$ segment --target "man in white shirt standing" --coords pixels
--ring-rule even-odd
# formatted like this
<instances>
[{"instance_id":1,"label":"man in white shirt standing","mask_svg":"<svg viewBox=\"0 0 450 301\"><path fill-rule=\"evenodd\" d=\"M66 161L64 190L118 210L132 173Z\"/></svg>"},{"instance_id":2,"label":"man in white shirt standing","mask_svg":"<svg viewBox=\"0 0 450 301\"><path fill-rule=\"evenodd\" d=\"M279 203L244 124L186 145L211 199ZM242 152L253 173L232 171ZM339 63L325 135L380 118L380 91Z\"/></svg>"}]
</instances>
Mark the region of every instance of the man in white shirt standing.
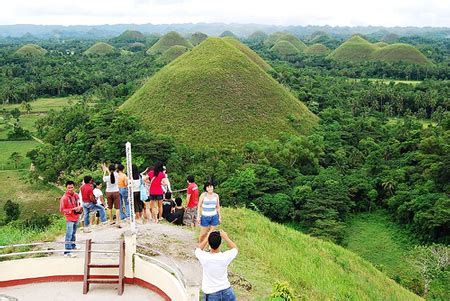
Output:
<instances>
[{"instance_id":1,"label":"man in white shirt standing","mask_svg":"<svg viewBox=\"0 0 450 301\"><path fill-rule=\"evenodd\" d=\"M225 231L221 230L222 231L213 231L201 242L195 250L195 255L201 263L203 269L202 288L205 301L236 301L236 297L228 279L228 266L237 255L238 253L238 249L236 245L228 236ZM223 252L220 251L220 247L222 239L226 241L230 250ZM202 251L208 243L210 247L210 252Z\"/></svg>"}]
</instances>

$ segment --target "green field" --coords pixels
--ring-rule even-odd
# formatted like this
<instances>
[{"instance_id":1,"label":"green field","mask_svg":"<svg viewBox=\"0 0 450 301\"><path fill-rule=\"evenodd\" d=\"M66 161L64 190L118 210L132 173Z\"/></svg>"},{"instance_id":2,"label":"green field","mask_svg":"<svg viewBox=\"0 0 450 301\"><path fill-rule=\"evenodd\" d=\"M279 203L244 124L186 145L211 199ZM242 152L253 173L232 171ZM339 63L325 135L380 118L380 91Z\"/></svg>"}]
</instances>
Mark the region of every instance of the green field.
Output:
<instances>
[{"instance_id":1,"label":"green field","mask_svg":"<svg viewBox=\"0 0 450 301\"><path fill-rule=\"evenodd\" d=\"M240 281L241 285L235 285L239 300L259 300L269 296L272 284L277 280L288 281L290 285L303 300L420 300L420 298L407 290L376 269L372 264L353 253L337 245L314 238L287 227L270 221L258 213L245 209L235 209L223 208L223 227L236 242L240 251L238 256L231 266L231 270L241 276L245 281ZM250 282L253 288L248 291L244 289L246 281Z\"/></svg>"},{"instance_id":2,"label":"green field","mask_svg":"<svg viewBox=\"0 0 450 301\"><path fill-rule=\"evenodd\" d=\"M9 158L13 152L17 152L22 155L23 160L20 163L18 167L21 168L28 168L31 162L26 156L27 152L28 152L40 144L34 140L28 140L26 141L0 141L0 170L14 169L13 163L9 162Z\"/></svg>"},{"instance_id":3,"label":"green field","mask_svg":"<svg viewBox=\"0 0 450 301\"><path fill-rule=\"evenodd\" d=\"M79 97L75 96L67 96L69 97L46 98L40 98L30 102L32 109L31 113L38 113L47 112L53 110L59 111L73 103L79 102ZM19 108L22 112L21 118L27 114L21 109L20 104L8 104L6 105L1 105L0 110L3 110L3 108L10 110L15 108Z\"/></svg>"}]
</instances>

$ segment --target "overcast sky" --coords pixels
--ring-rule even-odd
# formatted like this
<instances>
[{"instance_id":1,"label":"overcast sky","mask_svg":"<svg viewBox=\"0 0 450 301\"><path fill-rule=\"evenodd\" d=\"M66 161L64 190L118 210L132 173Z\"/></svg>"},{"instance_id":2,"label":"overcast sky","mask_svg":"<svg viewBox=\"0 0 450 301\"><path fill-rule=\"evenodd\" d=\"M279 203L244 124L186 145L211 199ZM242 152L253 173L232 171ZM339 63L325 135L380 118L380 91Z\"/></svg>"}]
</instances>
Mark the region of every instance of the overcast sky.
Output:
<instances>
[{"instance_id":1,"label":"overcast sky","mask_svg":"<svg viewBox=\"0 0 450 301\"><path fill-rule=\"evenodd\" d=\"M450 27L450 0L444 0L310 0L306 1L302 0L229 0L223 1L207 0L67 0L13 0L2 1L0 13L0 24L44 24L67 25L90 25L131 23L140 24L151 23L155 24L178 23L218 22L231 23L251 23L285 25L320 25L343 26L375 25L388 26L439 26Z\"/></svg>"}]
</instances>

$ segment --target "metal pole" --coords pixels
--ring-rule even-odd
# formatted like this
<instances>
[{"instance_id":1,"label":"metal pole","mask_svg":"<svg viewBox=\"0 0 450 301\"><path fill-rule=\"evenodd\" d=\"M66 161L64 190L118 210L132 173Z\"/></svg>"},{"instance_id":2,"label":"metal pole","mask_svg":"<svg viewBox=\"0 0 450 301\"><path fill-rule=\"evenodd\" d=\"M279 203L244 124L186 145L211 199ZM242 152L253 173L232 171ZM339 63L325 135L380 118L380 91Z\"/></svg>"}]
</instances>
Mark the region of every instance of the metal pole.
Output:
<instances>
[{"instance_id":1,"label":"metal pole","mask_svg":"<svg viewBox=\"0 0 450 301\"><path fill-rule=\"evenodd\" d=\"M128 178L128 193L129 207L130 213L129 211L130 221L131 231L134 232L136 231L135 215L134 204L133 184L132 169L132 161L131 148L131 144L132 143L128 142L125 144L126 148L127 172Z\"/></svg>"}]
</instances>

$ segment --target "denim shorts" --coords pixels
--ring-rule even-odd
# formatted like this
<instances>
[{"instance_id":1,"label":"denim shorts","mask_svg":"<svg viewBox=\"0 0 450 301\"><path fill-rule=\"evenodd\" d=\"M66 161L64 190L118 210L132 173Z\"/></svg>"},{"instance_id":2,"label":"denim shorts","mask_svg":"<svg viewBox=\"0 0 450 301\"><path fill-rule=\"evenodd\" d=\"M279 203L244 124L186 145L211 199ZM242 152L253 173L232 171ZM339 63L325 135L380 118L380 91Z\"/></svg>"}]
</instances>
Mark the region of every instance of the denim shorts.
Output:
<instances>
[{"instance_id":1,"label":"denim shorts","mask_svg":"<svg viewBox=\"0 0 450 301\"><path fill-rule=\"evenodd\" d=\"M210 294L204 294L203 300L206 301L235 301L237 300L234 293L233 289L230 286L230 288L223 290Z\"/></svg>"},{"instance_id":2,"label":"denim shorts","mask_svg":"<svg viewBox=\"0 0 450 301\"><path fill-rule=\"evenodd\" d=\"M201 216L201 220L200 223L202 227L217 226L219 223L219 217L217 213L216 215L212 216Z\"/></svg>"}]
</instances>

